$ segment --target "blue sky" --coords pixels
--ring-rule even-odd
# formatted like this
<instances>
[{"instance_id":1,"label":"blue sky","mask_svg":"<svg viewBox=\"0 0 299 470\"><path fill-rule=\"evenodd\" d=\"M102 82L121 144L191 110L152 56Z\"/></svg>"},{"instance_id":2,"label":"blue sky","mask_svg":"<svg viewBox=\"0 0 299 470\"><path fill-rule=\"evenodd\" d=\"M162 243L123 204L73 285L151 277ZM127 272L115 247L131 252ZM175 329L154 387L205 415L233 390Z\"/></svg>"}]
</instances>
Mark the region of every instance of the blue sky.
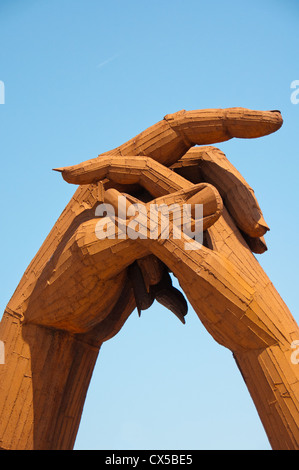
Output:
<instances>
[{"instance_id":1,"label":"blue sky","mask_svg":"<svg viewBox=\"0 0 299 470\"><path fill-rule=\"evenodd\" d=\"M218 145L253 187L271 230L267 235L268 252L258 259L298 322L297 270L299 105L291 103L291 82L299 79L298 61L299 39L299 6L297 0L203 1L197 0L105 1L97 0L0 0L0 80L5 84L5 104L0 106L1 206L1 266L0 302L3 311L24 271L76 189L64 181L52 168L78 163L119 145L170 113L183 109L220 108L239 106L261 110L280 109L285 124L276 134L255 140L234 140ZM103 346L91 382L76 442L75 449L271 449L250 397L229 351L213 342L190 307L185 327L162 306L154 305L139 318L135 310L119 334Z\"/></svg>"}]
</instances>

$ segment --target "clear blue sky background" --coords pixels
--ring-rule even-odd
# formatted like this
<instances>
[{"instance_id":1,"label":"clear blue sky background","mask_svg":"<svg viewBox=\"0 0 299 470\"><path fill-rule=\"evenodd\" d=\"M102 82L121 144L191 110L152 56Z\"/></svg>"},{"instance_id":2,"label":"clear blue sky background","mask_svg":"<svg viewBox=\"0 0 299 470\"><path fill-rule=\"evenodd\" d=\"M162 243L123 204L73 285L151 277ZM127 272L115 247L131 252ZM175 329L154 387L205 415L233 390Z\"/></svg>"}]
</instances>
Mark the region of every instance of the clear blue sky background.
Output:
<instances>
[{"instance_id":1,"label":"clear blue sky background","mask_svg":"<svg viewBox=\"0 0 299 470\"><path fill-rule=\"evenodd\" d=\"M271 231L267 236L268 250L259 260L298 321L298 182L299 106L291 103L291 82L299 78L298 62L299 40L299 3L295 0L210 1L192 0L109 0L0 0L0 79L5 83L5 104L0 106L1 206L1 266L0 303L3 311L26 268L75 190L50 169L80 162L119 145L170 113L182 109L217 108L239 106L262 110L281 109L285 124L276 134L257 140L232 140L219 146L254 188ZM76 443L75 449L271 449L246 388L229 351L220 346L208 335L190 307L185 327L169 312L158 304L143 313L139 320L136 310L119 334L103 346L90 386Z\"/></svg>"}]
</instances>

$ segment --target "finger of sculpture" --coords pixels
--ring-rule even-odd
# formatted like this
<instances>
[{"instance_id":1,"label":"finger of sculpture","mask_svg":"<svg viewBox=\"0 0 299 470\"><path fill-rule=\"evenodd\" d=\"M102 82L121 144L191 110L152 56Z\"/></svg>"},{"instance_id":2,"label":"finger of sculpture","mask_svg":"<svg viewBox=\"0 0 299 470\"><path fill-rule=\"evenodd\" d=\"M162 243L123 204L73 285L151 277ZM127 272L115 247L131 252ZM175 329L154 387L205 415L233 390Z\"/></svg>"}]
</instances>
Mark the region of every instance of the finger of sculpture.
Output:
<instances>
[{"instance_id":1,"label":"finger of sculpture","mask_svg":"<svg viewBox=\"0 0 299 470\"><path fill-rule=\"evenodd\" d=\"M248 246L252 252L258 254L262 254L268 250L266 242L264 237L251 237L245 233L241 231L242 235Z\"/></svg>"},{"instance_id":2,"label":"finger of sculpture","mask_svg":"<svg viewBox=\"0 0 299 470\"><path fill-rule=\"evenodd\" d=\"M126 157L125 159L117 158L105 157L100 165L95 162L88 163L89 166L83 173L81 167L62 169L62 175L65 180L72 183L76 182L80 184L85 184L108 177L117 183L126 184L138 183L146 189L155 197L165 195L169 198L168 194L183 188L181 196L186 203L195 204L200 204L204 202L204 222L212 225L215 221L215 217L219 218L222 208L222 200L218 193L214 187L205 183L195 188L193 184L178 174L155 161L149 158L143 157ZM109 202L108 198L116 198L110 203L117 208L116 200L118 200L117 192L113 194L114 189L112 188L105 192L106 201ZM189 197L193 199L189 203L186 199L188 190L190 191Z\"/></svg>"},{"instance_id":3,"label":"finger of sculpture","mask_svg":"<svg viewBox=\"0 0 299 470\"><path fill-rule=\"evenodd\" d=\"M191 188L179 190L153 200L145 206L150 213L151 207L156 208L166 206L170 207L174 204L181 206L186 205L190 205L191 223L191 228L194 228L194 222L196 215L196 205L202 205L202 230L204 231L213 225L220 216L223 208L223 205L221 197L215 187L207 183L200 183L196 185L191 185ZM104 201L110 204L114 207L116 214L119 209L119 200L124 196L113 188L106 190L105 192ZM128 211L131 205L128 194L128 199L125 199L126 209L122 211L122 217L116 219L116 223L119 227L123 226L120 222L121 218L124 220L128 217ZM183 222L182 217L179 222Z\"/></svg>"},{"instance_id":4,"label":"finger of sculpture","mask_svg":"<svg viewBox=\"0 0 299 470\"><path fill-rule=\"evenodd\" d=\"M163 275L159 282L151 287L151 291L154 295L157 301L162 305L175 314L180 321L185 325L185 317L188 311L188 305L186 300L183 294L177 289L172 285L172 281L169 273L165 269Z\"/></svg>"},{"instance_id":5,"label":"finger of sculpture","mask_svg":"<svg viewBox=\"0 0 299 470\"><path fill-rule=\"evenodd\" d=\"M190 111L183 111L167 115L164 119L168 121L171 127L181 133L187 141L191 143L191 146L196 145L203 145L226 141L234 137L239 138L256 138L264 136L276 131L282 126L282 118L279 111L257 111L240 108L228 108L226 109L210 109Z\"/></svg>"},{"instance_id":6,"label":"finger of sculpture","mask_svg":"<svg viewBox=\"0 0 299 470\"><path fill-rule=\"evenodd\" d=\"M128 271L128 276L131 282L133 289L136 302L137 311L139 316L141 315L141 311L149 308L153 303L155 298L153 292L147 290L143 275L141 270L137 262L135 262L129 266Z\"/></svg>"},{"instance_id":7,"label":"finger of sculpture","mask_svg":"<svg viewBox=\"0 0 299 470\"><path fill-rule=\"evenodd\" d=\"M283 121L279 111L256 111L243 108L229 108L225 109L210 109L190 111L183 110L175 113L166 115L163 119L120 146L93 159L99 162L105 155L118 156L126 156L130 155L141 156L147 156L167 166L173 164L187 152L193 145L206 145L226 141L234 137L241 138L255 138L265 136L278 130L281 126ZM79 165L86 166L86 161Z\"/></svg>"},{"instance_id":8,"label":"finger of sculpture","mask_svg":"<svg viewBox=\"0 0 299 470\"><path fill-rule=\"evenodd\" d=\"M69 167L54 169L61 172L64 180L69 183L82 185L86 184L95 183L106 178L108 178L116 183L123 184L140 184L152 194L156 196L169 193L174 184L176 189L182 188L183 183L190 186L190 183L163 165L155 161L148 157L128 156L124 157L114 157L107 155L98 160L90 160L82 164ZM157 194L157 188L161 190Z\"/></svg>"},{"instance_id":9,"label":"finger of sculpture","mask_svg":"<svg viewBox=\"0 0 299 470\"><path fill-rule=\"evenodd\" d=\"M226 206L238 227L250 237L261 237L270 229L265 221L261 210L253 190L244 178L230 162L222 151L214 147L194 147L187 152L182 159L177 162L171 167L178 173L196 183L203 180L208 182L215 186L221 195ZM255 243L256 249L261 249L263 245L263 241Z\"/></svg>"},{"instance_id":10,"label":"finger of sculpture","mask_svg":"<svg viewBox=\"0 0 299 470\"><path fill-rule=\"evenodd\" d=\"M161 279L163 275L164 270L164 266L159 259L154 256L150 254L149 255L137 260L137 262L142 272L143 277L146 284L147 291L149 292L150 286L157 284Z\"/></svg>"},{"instance_id":11,"label":"finger of sculpture","mask_svg":"<svg viewBox=\"0 0 299 470\"><path fill-rule=\"evenodd\" d=\"M141 311L146 310L152 305L155 299L162 305L175 314L184 325L185 323L185 319L188 309L187 303L182 293L177 289L173 287L171 278L164 264L163 266L163 271L160 278L157 282L151 284L148 289L141 269L138 260L128 267L128 275L132 285L134 293L138 315L141 316ZM147 265L151 264L153 260L149 263L151 257L147 257Z\"/></svg>"}]
</instances>

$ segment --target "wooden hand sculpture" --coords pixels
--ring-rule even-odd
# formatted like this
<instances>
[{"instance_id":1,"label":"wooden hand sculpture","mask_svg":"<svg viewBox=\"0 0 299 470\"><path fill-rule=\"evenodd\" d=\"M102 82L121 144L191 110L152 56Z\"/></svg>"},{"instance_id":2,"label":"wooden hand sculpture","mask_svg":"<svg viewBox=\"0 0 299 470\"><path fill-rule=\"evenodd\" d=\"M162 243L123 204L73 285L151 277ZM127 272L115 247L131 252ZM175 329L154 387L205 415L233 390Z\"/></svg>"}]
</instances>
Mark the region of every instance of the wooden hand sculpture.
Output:
<instances>
[{"instance_id":1,"label":"wooden hand sculpture","mask_svg":"<svg viewBox=\"0 0 299 470\"><path fill-rule=\"evenodd\" d=\"M169 284L168 270L173 272L202 322L215 339L233 352L258 411L273 449L299 449L298 423L299 409L299 370L290 360L292 341L299 339L298 326L251 252L260 253L266 249L263 236L268 229L252 190L219 150L212 147L193 147L225 141L233 137L248 138L261 137L277 130L283 122L278 111L261 112L235 108L223 110L183 111L170 115L120 147L82 164L60 170L66 181L80 185L22 278L5 311L0 326L0 339L5 345L5 364L0 366L0 446L4 449L69 449L73 447L89 382L101 344L117 333L136 306L141 310L148 307L155 298L171 308L183 322L186 311L182 297ZM126 194L129 204L138 201L146 206L151 202L203 203L204 247L191 251L185 250L186 234L176 239L171 230L169 239L97 238L95 210L100 203L109 202L115 205L115 191Z\"/></svg>"}]
</instances>

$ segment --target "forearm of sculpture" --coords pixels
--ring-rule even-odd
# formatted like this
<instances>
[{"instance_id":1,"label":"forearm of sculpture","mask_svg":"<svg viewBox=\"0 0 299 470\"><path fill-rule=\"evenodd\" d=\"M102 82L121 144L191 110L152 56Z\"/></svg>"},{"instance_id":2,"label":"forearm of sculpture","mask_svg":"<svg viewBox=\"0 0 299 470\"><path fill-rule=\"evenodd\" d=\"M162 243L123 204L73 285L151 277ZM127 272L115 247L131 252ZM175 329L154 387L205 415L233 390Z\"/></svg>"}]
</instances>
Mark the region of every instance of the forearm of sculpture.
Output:
<instances>
[{"instance_id":1,"label":"forearm of sculpture","mask_svg":"<svg viewBox=\"0 0 299 470\"><path fill-rule=\"evenodd\" d=\"M59 246L68 235L73 232L80 221L75 219L85 220L81 216L86 209L92 209L97 197L97 188L79 188L57 222L37 254L29 265L3 315L0 325L0 339L5 345L5 363L0 365L0 449L42 449L71 448L75 438L90 377L100 347L94 347L77 339L66 332L31 324L23 324L26 303L31 297L41 273ZM39 317L43 318L43 311L39 311Z\"/></svg>"},{"instance_id":2,"label":"forearm of sculpture","mask_svg":"<svg viewBox=\"0 0 299 470\"><path fill-rule=\"evenodd\" d=\"M117 333L135 306L133 296L127 285L124 286L125 292L121 291L123 274L109 284L114 284L114 290L107 283L108 295L101 291L102 283L97 279L92 284L93 262L105 268L105 260L101 257L107 248L107 257L112 255L105 243L101 244L95 235L96 220L84 223L84 219L94 215L92 208L97 199L88 188L79 188L71 202L67 207L26 271L7 307L0 324L0 339L5 345L5 363L0 365L0 449L72 449L81 417L82 409L92 373L101 343ZM97 297L86 297L86 302L77 302L78 279L87 287L81 291L84 299L88 285L95 288ZM105 311L103 304L107 305L113 292L116 292L115 305L111 305L109 312ZM89 308L87 301L93 301L97 308ZM79 278L71 279L76 270L81 274ZM85 248L84 257L87 264L82 265L82 252ZM93 259L88 266L88 260L93 254ZM94 251L87 243L93 243ZM117 264L120 255L115 254ZM121 295L121 303L116 299ZM86 215L82 213L90 208Z\"/></svg>"},{"instance_id":3,"label":"forearm of sculpture","mask_svg":"<svg viewBox=\"0 0 299 470\"><path fill-rule=\"evenodd\" d=\"M0 365L0 388L1 392L0 409L0 448L16 450L35 450L72 449L74 444L88 387L99 349L85 342L80 338L70 335L66 332L47 328L32 324L22 325L19 317L6 310L0 324L0 339L5 343L5 364Z\"/></svg>"},{"instance_id":4,"label":"forearm of sculpture","mask_svg":"<svg viewBox=\"0 0 299 470\"><path fill-rule=\"evenodd\" d=\"M184 246L185 240L183 234L181 239L153 240L139 241L148 243L152 252L164 262L171 269L178 279L182 288L205 327L218 342L232 351L254 402L273 449L299 449L299 365L291 362L292 349L291 345L294 340L299 339L299 328L288 309L248 248L244 245L240 247L240 259L241 269L236 269L235 260L230 261L223 255L203 247L197 251L186 251ZM228 224L224 227L230 240L235 236ZM223 224L223 217L211 228L217 230L217 223ZM226 249L222 239L223 254L225 254ZM240 242L234 238L233 243Z\"/></svg>"}]
</instances>

